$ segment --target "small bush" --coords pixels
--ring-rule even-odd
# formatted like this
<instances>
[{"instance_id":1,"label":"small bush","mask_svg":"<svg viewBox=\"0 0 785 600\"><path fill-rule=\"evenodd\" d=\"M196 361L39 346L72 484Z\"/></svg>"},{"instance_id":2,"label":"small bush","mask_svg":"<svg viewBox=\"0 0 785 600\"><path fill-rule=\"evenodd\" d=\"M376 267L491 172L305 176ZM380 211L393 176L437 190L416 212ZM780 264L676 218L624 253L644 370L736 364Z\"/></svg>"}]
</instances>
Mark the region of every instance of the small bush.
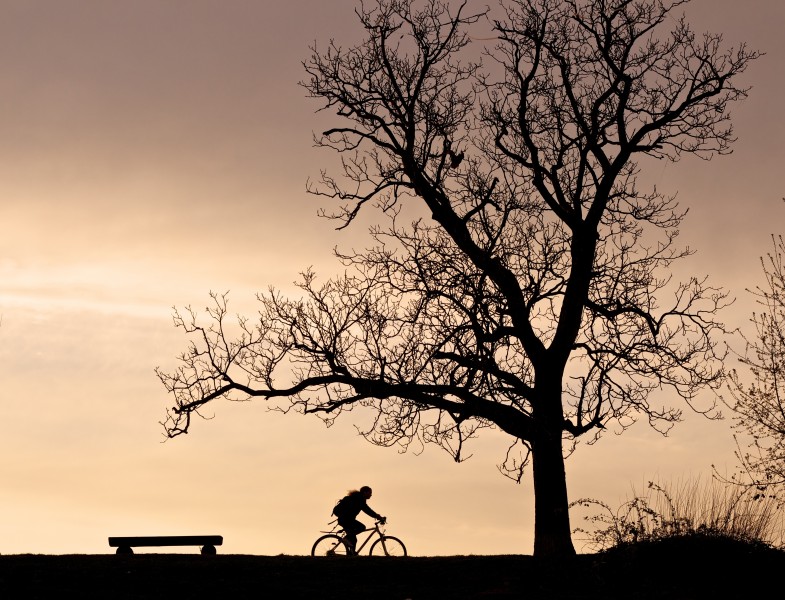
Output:
<instances>
[{"instance_id":1,"label":"small bush","mask_svg":"<svg viewBox=\"0 0 785 600\"><path fill-rule=\"evenodd\" d=\"M582 499L572 503L571 508L580 507L594 511L582 518L589 525L572 530L590 551L599 551L618 546L675 537L696 535L725 538L782 547L782 524L781 503L776 496L763 494L752 488L723 483L713 479L707 485L697 479L673 485L662 485L649 481L645 494L634 493L633 498L624 502L615 510L605 502L594 499Z\"/></svg>"}]
</instances>

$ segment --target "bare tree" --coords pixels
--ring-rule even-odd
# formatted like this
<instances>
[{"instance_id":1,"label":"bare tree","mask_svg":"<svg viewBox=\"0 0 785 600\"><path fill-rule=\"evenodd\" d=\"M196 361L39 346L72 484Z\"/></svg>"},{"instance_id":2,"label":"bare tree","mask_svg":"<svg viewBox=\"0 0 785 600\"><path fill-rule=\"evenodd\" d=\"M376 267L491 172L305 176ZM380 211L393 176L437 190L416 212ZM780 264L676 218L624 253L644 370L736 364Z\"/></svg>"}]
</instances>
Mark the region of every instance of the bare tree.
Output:
<instances>
[{"instance_id":1,"label":"bare tree","mask_svg":"<svg viewBox=\"0 0 785 600\"><path fill-rule=\"evenodd\" d=\"M345 228L363 211L377 209L381 223L370 228L374 243L368 250L337 253L346 273L319 285L311 271L302 275L302 299L286 299L274 290L260 296L260 316L254 321L241 319L239 335L229 336L226 297L215 296L205 324L192 312L175 314L176 323L194 339L176 372L157 372L176 402L164 426L171 437L188 431L192 415L214 399L266 398L282 409L319 414L328 422L359 406L370 420L363 433L375 445L408 447L412 443L435 443L462 461L465 444L483 428L499 429L511 438L501 470L518 481L531 461L535 499L535 555L572 555L564 458L580 437L593 443L607 427L625 428L641 416L663 432L682 417L682 408L665 401L667 387L694 409L698 390L721 382L723 352L716 337L724 331L715 316L727 296L700 278L671 282L670 265L690 252L674 243L683 214L672 197L637 189L638 156L676 161L685 153L707 158L728 152L733 139L727 108L747 93L734 82L756 55L745 47L724 49L720 35L695 35L685 21L671 14L683 1L647 0L508 0L494 13L471 13L467 1L455 6L441 0L374 0L355 11L367 37L355 47L312 48L304 88L337 116L336 125L316 138L318 144L341 155L341 177L325 174L310 190L338 206L324 212ZM485 21L493 25L495 40L480 53L470 32Z\"/></svg>"},{"instance_id":2,"label":"bare tree","mask_svg":"<svg viewBox=\"0 0 785 600\"><path fill-rule=\"evenodd\" d=\"M755 336L748 344L741 361L749 370L754 381L747 386L738 372L734 370L730 375L730 384L736 418L735 426L748 441L745 449L740 442L737 452L745 477L741 482L748 482L761 489L778 490L785 485L785 242L781 236L773 238L773 251L761 260L766 285L752 290L762 310L753 314L751 320L755 330Z\"/></svg>"}]
</instances>

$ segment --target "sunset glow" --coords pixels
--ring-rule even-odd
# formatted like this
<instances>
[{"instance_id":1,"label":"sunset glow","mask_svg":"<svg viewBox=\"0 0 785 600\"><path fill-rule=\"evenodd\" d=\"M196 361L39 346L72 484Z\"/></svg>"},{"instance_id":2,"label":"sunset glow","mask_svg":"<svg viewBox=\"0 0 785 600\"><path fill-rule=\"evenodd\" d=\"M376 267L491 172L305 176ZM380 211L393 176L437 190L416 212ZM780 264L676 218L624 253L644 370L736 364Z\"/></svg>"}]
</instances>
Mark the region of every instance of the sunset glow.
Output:
<instances>
[{"instance_id":1,"label":"sunset glow","mask_svg":"<svg viewBox=\"0 0 785 600\"><path fill-rule=\"evenodd\" d=\"M263 402L212 403L188 435L165 442L161 423L171 403L153 368L173 369L188 340L172 324L173 306L205 310L211 292L229 292L231 313L255 314L255 293L273 286L293 295L298 274L311 266L324 279L342 269L330 251L370 244L363 222L342 231L316 214L322 200L305 192L306 182L335 164L336 156L313 148L312 137L329 119L298 85L309 44L356 40L355 0L228 1L0 0L0 428L0 554L110 553L108 536L219 534L225 538L220 554L305 554L330 519L332 504L350 488L373 486L372 508L389 518L389 532L404 539L411 555L532 553L533 501L529 477L517 486L496 470L509 443L498 432L484 431L463 465L432 447L401 453L367 444L352 425L364 422L361 410L328 429L316 418L267 411ZM770 235L784 233L785 96L785 4L780 0L692 0L687 14L695 29L723 32L729 45L744 41L765 53L742 78L752 88L749 99L734 107L735 147L731 156L649 164L640 179L677 198L690 211L678 241L698 252L679 266L677 275L706 274L738 300L723 316L728 326L745 328L755 303L746 290L762 283L759 258L771 249ZM583 446L566 462L570 497L594 497L614 504L651 479L709 478L713 466L730 473L735 467L731 421L710 421L685 411L685 421L664 438L640 423L621 437L609 432L596 446Z\"/></svg>"}]
</instances>

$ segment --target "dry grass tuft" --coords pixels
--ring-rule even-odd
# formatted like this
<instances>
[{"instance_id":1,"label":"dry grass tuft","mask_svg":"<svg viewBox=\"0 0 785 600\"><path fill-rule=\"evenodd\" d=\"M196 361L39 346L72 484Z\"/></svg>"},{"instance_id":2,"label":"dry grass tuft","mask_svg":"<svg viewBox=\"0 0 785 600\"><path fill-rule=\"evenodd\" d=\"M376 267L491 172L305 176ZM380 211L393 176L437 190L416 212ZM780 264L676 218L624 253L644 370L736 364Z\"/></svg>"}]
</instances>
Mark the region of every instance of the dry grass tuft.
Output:
<instances>
[{"instance_id":1,"label":"dry grass tuft","mask_svg":"<svg viewBox=\"0 0 785 600\"><path fill-rule=\"evenodd\" d=\"M720 482L714 479L704 482L698 478L669 484L649 483L644 493L635 493L616 509L602 501L594 499L582 499L572 503L570 508L581 508L593 511L582 518L589 526L575 528L576 539L582 539L589 550L599 551L618 546L681 536L699 535L725 538L752 543L760 543L776 547L783 547L783 522L780 499L751 488Z\"/></svg>"}]
</instances>

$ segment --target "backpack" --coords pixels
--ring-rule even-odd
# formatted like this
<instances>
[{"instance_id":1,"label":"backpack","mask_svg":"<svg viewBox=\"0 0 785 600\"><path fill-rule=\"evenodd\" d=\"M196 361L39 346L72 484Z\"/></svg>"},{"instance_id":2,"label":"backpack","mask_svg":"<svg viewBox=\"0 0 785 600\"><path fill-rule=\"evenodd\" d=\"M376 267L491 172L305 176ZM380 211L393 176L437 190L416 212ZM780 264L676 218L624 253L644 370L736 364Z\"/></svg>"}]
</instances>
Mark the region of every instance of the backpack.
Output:
<instances>
[{"instance_id":1,"label":"backpack","mask_svg":"<svg viewBox=\"0 0 785 600\"><path fill-rule=\"evenodd\" d=\"M348 507L349 501L349 497L345 496L338 501L334 507L332 511L332 515L340 518L346 514Z\"/></svg>"}]
</instances>

